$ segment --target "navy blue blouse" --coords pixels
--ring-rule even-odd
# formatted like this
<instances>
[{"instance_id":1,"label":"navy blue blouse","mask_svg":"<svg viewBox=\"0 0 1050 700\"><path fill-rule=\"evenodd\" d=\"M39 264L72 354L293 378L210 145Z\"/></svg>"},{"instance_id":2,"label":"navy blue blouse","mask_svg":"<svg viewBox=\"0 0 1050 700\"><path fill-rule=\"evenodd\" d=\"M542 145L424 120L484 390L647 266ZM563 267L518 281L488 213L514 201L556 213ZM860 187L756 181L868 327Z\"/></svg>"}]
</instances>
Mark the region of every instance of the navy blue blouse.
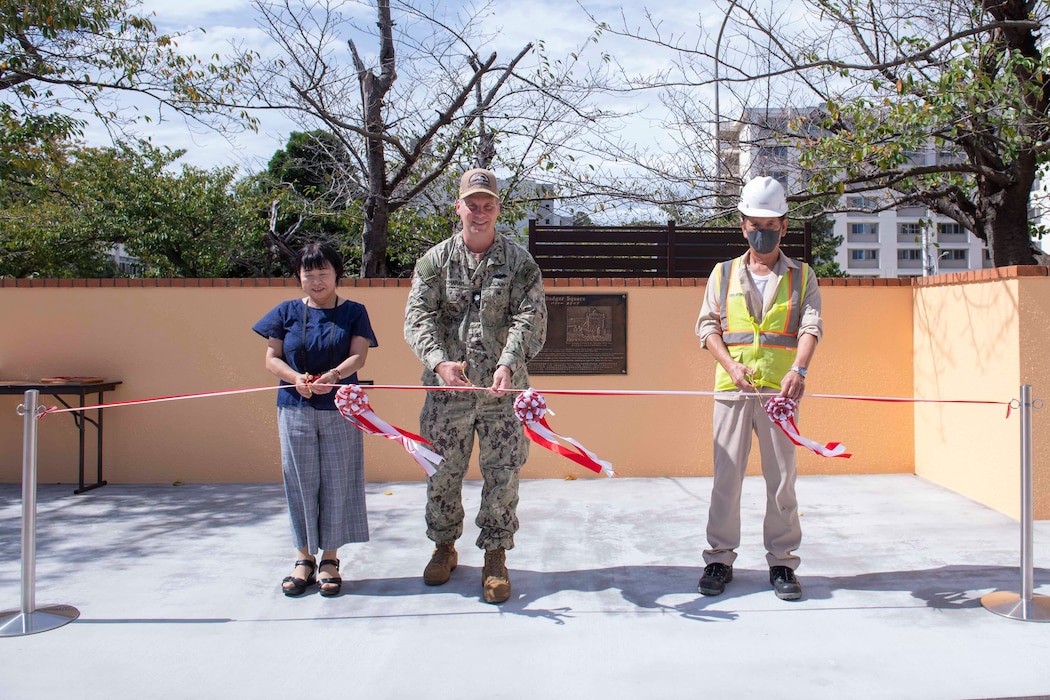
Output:
<instances>
[{"instance_id":1,"label":"navy blue blouse","mask_svg":"<svg viewBox=\"0 0 1050 700\"><path fill-rule=\"evenodd\" d=\"M352 337L363 337L369 339L369 348L378 346L365 306L359 303L344 299L335 309L321 309L310 307L300 299L283 301L253 326L252 330L264 337L283 341L283 358L295 372L317 375L327 372L349 356ZM326 394L302 397L293 389L277 391L277 405L292 407L308 406L321 410L335 410L335 390ZM339 383L344 384L358 383L356 373L342 378ZM281 385L292 386L282 380Z\"/></svg>"}]
</instances>

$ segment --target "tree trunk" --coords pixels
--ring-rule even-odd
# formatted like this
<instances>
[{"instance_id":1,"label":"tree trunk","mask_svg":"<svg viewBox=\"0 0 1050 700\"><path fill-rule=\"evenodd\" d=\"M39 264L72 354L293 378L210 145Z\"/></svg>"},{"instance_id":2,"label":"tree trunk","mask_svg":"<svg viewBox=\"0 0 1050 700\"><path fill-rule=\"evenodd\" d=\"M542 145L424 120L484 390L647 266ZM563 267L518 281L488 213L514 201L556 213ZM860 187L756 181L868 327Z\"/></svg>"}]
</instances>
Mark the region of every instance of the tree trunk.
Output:
<instances>
[{"instance_id":1,"label":"tree trunk","mask_svg":"<svg viewBox=\"0 0 1050 700\"><path fill-rule=\"evenodd\" d=\"M1023 154L1013 165L1009 184L999 187L992 185L986 180L978 185L979 224L989 249L993 266L1034 265L1036 261L1028 229L1030 195L1035 176L1035 159L1029 154Z\"/></svg>"},{"instance_id":2,"label":"tree trunk","mask_svg":"<svg viewBox=\"0 0 1050 700\"><path fill-rule=\"evenodd\" d=\"M387 131L383 111L384 98L396 79L395 56L392 34L393 22L391 17L389 0L378 0L377 7L381 40L380 53L381 72L377 75L365 69L351 41L350 47L354 54L362 92L362 104L365 132L368 191L365 201L361 277L387 277L386 263L390 206L390 186L387 180L387 167L383 136Z\"/></svg>"},{"instance_id":3,"label":"tree trunk","mask_svg":"<svg viewBox=\"0 0 1050 700\"><path fill-rule=\"evenodd\" d=\"M1034 265L1036 262L1029 236L1027 214L1029 190L1024 189L1022 198L1014 192L1004 192L999 205L988 209L987 215L984 219L984 230L991 255L993 266L998 267L1017 265Z\"/></svg>"},{"instance_id":4,"label":"tree trunk","mask_svg":"<svg viewBox=\"0 0 1050 700\"><path fill-rule=\"evenodd\" d=\"M361 277L387 277L386 261L389 213L389 204L386 161L383 142L377 135L384 132L382 101L385 92L374 74L368 72L362 81L365 127L370 136L366 137L366 152L368 191L364 205L364 220Z\"/></svg>"},{"instance_id":5,"label":"tree trunk","mask_svg":"<svg viewBox=\"0 0 1050 700\"><path fill-rule=\"evenodd\" d=\"M385 196L368 195L365 204L361 277L367 278L374 277L386 277L388 273L386 262L386 256L388 245L388 227L390 214L388 201Z\"/></svg>"},{"instance_id":6,"label":"tree trunk","mask_svg":"<svg viewBox=\"0 0 1050 700\"><path fill-rule=\"evenodd\" d=\"M1008 27L993 35L993 39L998 42L1003 56L1014 55L1024 56L1028 61L1011 61L1007 63L1019 86L1025 86L1020 94L1027 108L1020 112L1016 128L1028 138L1006 168L1007 180L992 197L984 198L986 183L979 183L979 200L987 214L987 239L994 267L1037 264L1028 228L1029 206L1032 186L1037 176L1037 150L1047 138L1046 118L1050 104L1050 94L1046 80L1039 68L1042 56L1037 35L1031 28ZM1016 0L986 0L981 4L982 10L997 21L1022 21L1030 19L1033 3ZM1000 152L1009 151L1009 146L994 144Z\"/></svg>"}]
</instances>

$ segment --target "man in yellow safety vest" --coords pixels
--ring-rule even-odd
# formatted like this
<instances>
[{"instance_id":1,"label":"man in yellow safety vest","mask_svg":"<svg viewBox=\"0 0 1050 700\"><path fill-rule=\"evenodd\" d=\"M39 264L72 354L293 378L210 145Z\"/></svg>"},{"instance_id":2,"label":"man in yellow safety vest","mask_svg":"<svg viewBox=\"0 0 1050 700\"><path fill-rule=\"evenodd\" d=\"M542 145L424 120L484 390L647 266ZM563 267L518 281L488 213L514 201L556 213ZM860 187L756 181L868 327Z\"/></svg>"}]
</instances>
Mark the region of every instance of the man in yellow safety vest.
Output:
<instances>
[{"instance_id":1,"label":"man in yellow safety vest","mask_svg":"<svg viewBox=\"0 0 1050 700\"><path fill-rule=\"evenodd\" d=\"M804 393L807 371L822 333L821 302L816 276L809 265L792 260L780 251L780 242L787 230L787 200L783 186L772 177L757 177L743 187L738 208L741 213L741 230L750 247L741 257L719 264L710 275L696 329L701 344L717 360L715 390L726 394L714 400L714 479L707 528L708 547L703 553L705 568L697 589L704 595L720 595L731 580L741 535L740 512L741 491L754 433L758 439L766 488L766 511L763 528L770 583L778 599L800 599L803 590L795 575L800 559L794 552L802 543L795 486L797 475L795 445L766 414L760 394L799 400Z\"/></svg>"}]
</instances>

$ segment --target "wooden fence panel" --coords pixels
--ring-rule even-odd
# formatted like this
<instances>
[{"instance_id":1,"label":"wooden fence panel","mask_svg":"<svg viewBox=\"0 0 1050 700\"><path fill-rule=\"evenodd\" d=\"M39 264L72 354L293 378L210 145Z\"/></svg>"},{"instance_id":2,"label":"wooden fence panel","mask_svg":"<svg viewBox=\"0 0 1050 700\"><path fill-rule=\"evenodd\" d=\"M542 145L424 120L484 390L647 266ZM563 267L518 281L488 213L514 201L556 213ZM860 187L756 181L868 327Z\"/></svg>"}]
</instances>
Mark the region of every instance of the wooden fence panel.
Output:
<instances>
[{"instance_id":1,"label":"wooden fence panel","mask_svg":"<svg viewBox=\"0 0 1050 700\"><path fill-rule=\"evenodd\" d=\"M662 226L626 226L622 227L541 225L535 220L529 220L529 249L546 277L706 277L719 262L741 255L748 247L738 227L679 227L673 220ZM781 248L789 257L811 263L810 224L805 223L800 227L790 227L781 244Z\"/></svg>"}]
</instances>

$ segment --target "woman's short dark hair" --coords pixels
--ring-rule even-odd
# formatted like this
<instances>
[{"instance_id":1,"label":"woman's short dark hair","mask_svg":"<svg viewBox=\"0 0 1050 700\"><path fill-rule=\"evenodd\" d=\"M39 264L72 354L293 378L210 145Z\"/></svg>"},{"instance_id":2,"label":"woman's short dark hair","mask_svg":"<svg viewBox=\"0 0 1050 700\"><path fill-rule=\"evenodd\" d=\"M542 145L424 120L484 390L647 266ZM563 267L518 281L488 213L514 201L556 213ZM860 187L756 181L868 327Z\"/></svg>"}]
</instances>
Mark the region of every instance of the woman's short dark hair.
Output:
<instances>
[{"instance_id":1,"label":"woman's short dark hair","mask_svg":"<svg viewBox=\"0 0 1050 700\"><path fill-rule=\"evenodd\" d=\"M337 281L344 275L344 263L341 255L330 243L322 241L307 243L299 253L299 259L298 270L304 271L322 269L330 265L335 272Z\"/></svg>"}]
</instances>

